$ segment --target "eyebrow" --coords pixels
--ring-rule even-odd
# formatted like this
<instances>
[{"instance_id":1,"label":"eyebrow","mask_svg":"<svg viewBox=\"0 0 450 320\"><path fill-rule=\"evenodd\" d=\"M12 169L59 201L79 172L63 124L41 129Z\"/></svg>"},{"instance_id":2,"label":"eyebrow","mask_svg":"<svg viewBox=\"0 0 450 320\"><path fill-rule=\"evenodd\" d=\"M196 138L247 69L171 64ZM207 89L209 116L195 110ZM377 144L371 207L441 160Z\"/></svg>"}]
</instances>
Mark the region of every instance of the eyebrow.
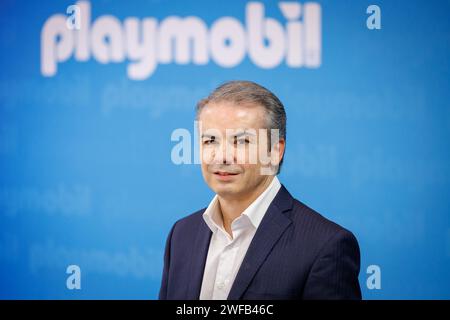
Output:
<instances>
[{"instance_id":1,"label":"eyebrow","mask_svg":"<svg viewBox=\"0 0 450 320\"><path fill-rule=\"evenodd\" d=\"M239 132L235 134L230 135L235 138L239 138L239 137L247 135L251 136L255 136L255 134L253 132L245 131L246 130ZM209 134L205 133L201 135L202 140L204 138L216 138L216 135L212 134Z\"/></svg>"},{"instance_id":2,"label":"eyebrow","mask_svg":"<svg viewBox=\"0 0 450 320\"><path fill-rule=\"evenodd\" d=\"M255 134L253 132L245 131L246 130L239 132L235 134L229 135L234 138L239 138L243 136L255 136ZM207 133L203 133L201 136L201 139L216 139L217 137L216 135Z\"/></svg>"},{"instance_id":3,"label":"eyebrow","mask_svg":"<svg viewBox=\"0 0 450 320\"><path fill-rule=\"evenodd\" d=\"M204 138L214 138L217 136L210 134L202 134L201 136L202 140Z\"/></svg>"},{"instance_id":4,"label":"eyebrow","mask_svg":"<svg viewBox=\"0 0 450 320\"><path fill-rule=\"evenodd\" d=\"M248 135L252 136L256 135L254 133L250 132L244 130L244 131L239 132L239 133L231 135L235 138L238 138L242 136Z\"/></svg>"}]
</instances>

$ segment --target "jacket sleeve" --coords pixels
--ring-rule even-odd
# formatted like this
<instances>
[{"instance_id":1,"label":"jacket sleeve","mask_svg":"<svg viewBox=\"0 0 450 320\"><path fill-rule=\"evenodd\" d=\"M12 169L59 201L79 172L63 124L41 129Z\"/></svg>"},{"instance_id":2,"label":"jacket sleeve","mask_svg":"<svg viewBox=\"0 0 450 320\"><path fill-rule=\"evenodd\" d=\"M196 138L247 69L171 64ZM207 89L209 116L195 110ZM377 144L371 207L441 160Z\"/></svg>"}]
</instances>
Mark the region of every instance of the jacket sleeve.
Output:
<instances>
[{"instance_id":1,"label":"jacket sleeve","mask_svg":"<svg viewBox=\"0 0 450 320\"><path fill-rule=\"evenodd\" d=\"M174 225L170 231L166 241L164 257L164 263L162 277L161 285L159 293L159 300L168 300L167 293L169 277L170 261L171 245L172 235L176 224L174 224Z\"/></svg>"},{"instance_id":2,"label":"jacket sleeve","mask_svg":"<svg viewBox=\"0 0 450 320\"><path fill-rule=\"evenodd\" d=\"M352 233L342 228L326 243L319 253L313 264L305 285L303 292L303 299L361 299L361 292L358 279L360 268L360 252L357 240Z\"/></svg>"}]
</instances>

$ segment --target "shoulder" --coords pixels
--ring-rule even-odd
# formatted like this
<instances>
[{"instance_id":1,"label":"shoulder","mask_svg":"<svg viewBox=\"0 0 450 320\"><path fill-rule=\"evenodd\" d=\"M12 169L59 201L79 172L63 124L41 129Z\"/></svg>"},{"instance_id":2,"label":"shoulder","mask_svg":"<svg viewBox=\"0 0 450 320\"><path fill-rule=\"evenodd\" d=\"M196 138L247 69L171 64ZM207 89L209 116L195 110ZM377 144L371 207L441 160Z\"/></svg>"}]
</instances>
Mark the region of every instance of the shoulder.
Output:
<instances>
[{"instance_id":1,"label":"shoulder","mask_svg":"<svg viewBox=\"0 0 450 320\"><path fill-rule=\"evenodd\" d=\"M345 230L346 229L334 222L325 217L321 214L300 201L294 198L293 203L292 211L289 216L293 221L295 223L305 224L306 223L315 228L318 232L331 233L335 233L339 231Z\"/></svg>"},{"instance_id":2,"label":"shoulder","mask_svg":"<svg viewBox=\"0 0 450 320\"><path fill-rule=\"evenodd\" d=\"M302 238L305 242L319 250L323 249L328 246L343 242L348 243L353 247L358 248L357 240L352 232L340 225L328 219L313 209L296 199L294 199L293 202L292 210L286 213L293 223L294 231L297 235Z\"/></svg>"},{"instance_id":3,"label":"shoulder","mask_svg":"<svg viewBox=\"0 0 450 320\"><path fill-rule=\"evenodd\" d=\"M198 232L200 227L207 227L207 226L203 219L203 214L206 209L207 208L203 208L189 215L182 218L175 222L172 228L172 232L174 235L181 234L191 234L194 232Z\"/></svg>"},{"instance_id":4,"label":"shoulder","mask_svg":"<svg viewBox=\"0 0 450 320\"><path fill-rule=\"evenodd\" d=\"M321 237L327 237L335 234L339 232L350 232L336 223L328 219L304 203L293 197L287 189L283 185L274 199L273 203L278 210L284 214L292 223L297 232L309 234L310 236Z\"/></svg>"}]
</instances>

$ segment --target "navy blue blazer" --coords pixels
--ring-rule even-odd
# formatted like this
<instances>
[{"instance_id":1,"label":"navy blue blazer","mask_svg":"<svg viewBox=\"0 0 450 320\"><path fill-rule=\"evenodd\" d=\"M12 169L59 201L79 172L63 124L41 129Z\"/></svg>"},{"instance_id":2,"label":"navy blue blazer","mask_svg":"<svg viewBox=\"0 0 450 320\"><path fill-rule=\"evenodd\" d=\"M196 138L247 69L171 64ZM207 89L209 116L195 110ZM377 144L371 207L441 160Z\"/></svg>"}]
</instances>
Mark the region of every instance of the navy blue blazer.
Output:
<instances>
[{"instance_id":1,"label":"navy blue blazer","mask_svg":"<svg viewBox=\"0 0 450 320\"><path fill-rule=\"evenodd\" d=\"M249 299L362 299L358 278L360 266L360 254L357 240L351 232L328 220L296 199L295 200L283 185L269 207L257 230L244 258L228 296L228 300ZM176 222L171 230L166 243L162 281L159 295L159 299L194 300L199 299L205 264L212 233L204 221L202 215L205 209L203 209Z\"/></svg>"}]
</instances>

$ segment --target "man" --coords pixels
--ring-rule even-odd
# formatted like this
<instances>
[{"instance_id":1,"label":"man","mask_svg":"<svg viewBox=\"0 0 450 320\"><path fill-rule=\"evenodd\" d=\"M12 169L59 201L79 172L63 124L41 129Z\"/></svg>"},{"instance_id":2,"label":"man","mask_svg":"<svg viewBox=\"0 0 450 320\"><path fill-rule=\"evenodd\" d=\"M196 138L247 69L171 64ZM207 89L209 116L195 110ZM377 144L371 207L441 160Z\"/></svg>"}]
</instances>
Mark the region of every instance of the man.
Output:
<instances>
[{"instance_id":1,"label":"man","mask_svg":"<svg viewBox=\"0 0 450 320\"><path fill-rule=\"evenodd\" d=\"M169 234L166 245L162 282L159 297L165 299L361 299L361 294L358 279L360 260L358 243L352 233L327 219L291 196L276 176L282 164L286 142L286 115L283 105L275 95L260 85L246 81L231 81L220 86L197 104L197 118L199 125L203 179L216 194L208 207L176 222Z\"/></svg>"}]
</instances>

